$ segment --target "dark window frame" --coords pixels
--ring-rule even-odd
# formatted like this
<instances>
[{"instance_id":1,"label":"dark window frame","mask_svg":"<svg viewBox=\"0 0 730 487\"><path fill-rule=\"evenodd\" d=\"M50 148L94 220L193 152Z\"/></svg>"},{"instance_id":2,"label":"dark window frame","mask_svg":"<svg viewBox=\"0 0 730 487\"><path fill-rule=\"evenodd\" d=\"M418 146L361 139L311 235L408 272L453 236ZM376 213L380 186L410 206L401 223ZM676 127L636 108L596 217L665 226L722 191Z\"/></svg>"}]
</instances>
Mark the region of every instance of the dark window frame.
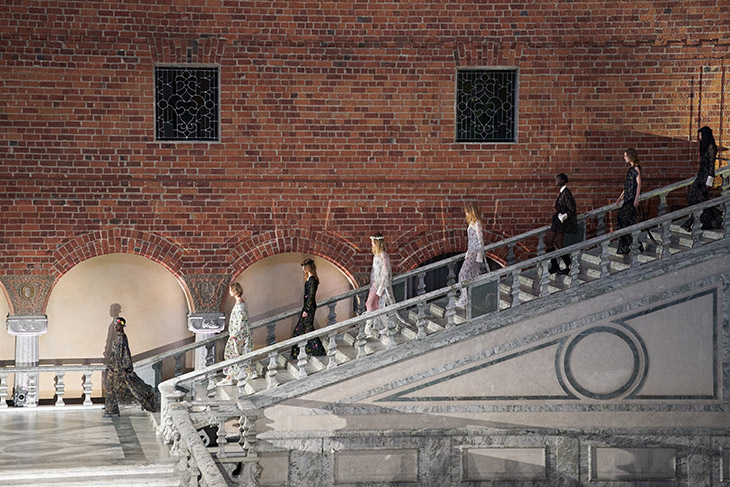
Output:
<instances>
[{"instance_id":1,"label":"dark window frame","mask_svg":"<svg viewBox=\"0 0 730 487\"><path fill-rule=\"evenodd\" d=\"M154 66L154 133L156 141L168 143L187 142L201 142L205 143L220 142L221 134L221 78L219 65L193 64L160 64ZM197 74L198 87L192 82L184 86L184 79L174 80L185 71ZM200 90L200 82L203 78L211 84ZM197 118L189 110L203 111L203 115ZM170 100L174 98L179 108L172 108ZM191 87L197 87L195 91L188 90ZM164 129L160 124L165 124ZM212 107L206 106L212 103Z\"/></svg>"},{"instance_id":2,"label":"dark window frame","mask_svg":"<svg viewBox=\"0 0 730 487\"><path fill-rule=\"evenodd\" d=\"M518 142L518 128L519 70L515 67L503 67L479 67L459 68L456 73L454 110L455 116L455 143L501 143L512 144ZM466 78L484 74L499 76L509 79L510 85L506 89L508 93L504 96L495 96L502 93L494 93L475 87L475 82ZM491 95L495 95L488 99L489 103L501 102L502 106L495 109L503 112L494 114L500 130L493 129L490 136L478 135L488 132L489 125L483 116L483 107L475 105ZM508 101L510 114L505 115L508 110L503 107ZM507 127L510 121L505 118L511 118L511 126ZM504 131L500 129L506 127Z\"/></svg>"}]
</instances>

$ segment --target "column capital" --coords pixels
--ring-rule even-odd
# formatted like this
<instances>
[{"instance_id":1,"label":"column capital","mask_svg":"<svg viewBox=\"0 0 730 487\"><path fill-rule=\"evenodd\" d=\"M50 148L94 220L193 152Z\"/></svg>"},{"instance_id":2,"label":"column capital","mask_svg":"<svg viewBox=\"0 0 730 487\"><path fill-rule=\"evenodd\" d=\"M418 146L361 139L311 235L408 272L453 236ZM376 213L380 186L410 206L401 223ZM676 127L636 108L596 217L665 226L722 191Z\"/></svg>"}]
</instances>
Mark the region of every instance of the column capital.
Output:
<instances>
[{"instance_id":1,"label":"column capital","mask_svg":"<svg viewBox=\"0 0 730 487\"><path fill-rule=\"evenodd\" d=\"M48 331L48 319L46 315L27 315L23 316L13 315L7 317L7 330L9 334L17 336L38 336L44 334Z\"/></svg>"},{"instance_id":2,"label":"column capital","mask_svg":"<svg viewBox=\"0 0 730 487\"><path fill-rule=\"evenodd\" d=\"M231 276L227 274L192 274L183 276L186 282L192 299L192 308L196 314L220 312L228 290L228 285L231 281Z\"/></svg>"},{"instance_id":3,"label":"column capital","mask_svg":"<svg viewBox=\"0 0 730 487\"><path fill-rule=\"evenodd\" d=\"M188 313L188 330L197 334L213 334L222 331L225 327L225 317L224 313L216 312L209 312L205 313Z\"/></svg>"},{"instance_id":4,"label":"column capital","mask_svg":"<svg viewBox=\"0 0 730 487\"><path fill-rule=\"evenodd\" d=\"M7 276L0 276L0 280L6 290L12 306L13 313L17 315L34 315L44 313L44 308L50 291L54 281L54 276L35 275L25 276L5 275Z\"/></svg>"}]
</instances>

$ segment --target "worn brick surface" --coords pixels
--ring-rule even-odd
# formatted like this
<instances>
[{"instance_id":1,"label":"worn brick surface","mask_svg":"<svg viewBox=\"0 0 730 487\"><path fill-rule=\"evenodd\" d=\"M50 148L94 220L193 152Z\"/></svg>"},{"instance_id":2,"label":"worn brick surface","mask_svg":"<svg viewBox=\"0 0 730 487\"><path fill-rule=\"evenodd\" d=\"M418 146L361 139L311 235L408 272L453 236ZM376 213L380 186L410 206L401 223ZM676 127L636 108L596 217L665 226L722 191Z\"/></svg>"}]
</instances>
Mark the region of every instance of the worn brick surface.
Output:
<instances>
[{"instance_id":1,"label":"worn brick surface","mask_svg":"<svg viewBox=\"0 0 730 487\"><path fill-rule=\"evenodd\" d=\"M84 259L110 252L132 252L160 262L178 276L194 273L238 273L253 262L280 252L307 252L325 257L350 275L368 270L370 233L381 230L389 240L398 272L439 254L465 248L462 201L476 199L484 210L489 241L546 223L554 196L553 173L568 172L581 210L607 204L620 193L625 171L622 150L634 146L641 156L647 189L693 175L697 162L696 145L691 142L699 125L711 125L721 143L727 126L727 58L730 51L730 3L726 1L412 1L149 1L95 2L5 0L0 17L0 274L59 276ZM163 143L154 140L154 69L155 64L216 64L221 66L221 139L219 143ZM511 66L519 68L519 141L515 144L454 143L454 94L457 68Z\"/></svg>"}]
</instances>

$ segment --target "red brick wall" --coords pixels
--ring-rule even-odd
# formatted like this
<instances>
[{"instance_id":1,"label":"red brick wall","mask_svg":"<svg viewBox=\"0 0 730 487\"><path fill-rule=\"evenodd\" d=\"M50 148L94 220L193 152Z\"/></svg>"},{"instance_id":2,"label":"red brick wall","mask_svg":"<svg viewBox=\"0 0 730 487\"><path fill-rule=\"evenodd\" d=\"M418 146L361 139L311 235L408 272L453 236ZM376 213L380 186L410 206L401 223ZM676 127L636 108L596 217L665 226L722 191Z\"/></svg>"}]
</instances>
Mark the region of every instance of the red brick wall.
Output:
<instances>
[{"instance_id":1,"label":"red brick wall","mask_svg":"<svg viewBox=\"0 0 730 487\"><path fill-rule=\"evenodd\" d=\"M726 1L545 1L503 2L369 1L297 2L293 1L93 2L7 0L0 15L0 273L58 276L83 259L111 251L134 252L157 260L179 275L202 273L239 273L242 267L277 252L300 251L325 256L350 274L368 270L370 232L384 231L399 272L435 255L464 247L462 201L476 199L484 209L487 229L494 235L511 235L546 223L554 195L552 174L568 172L581 210L607 204L620 193L624 175L623 148L635 147L641 155L647 189L693 175L697 149L691 142L699 125L710 124L720 140L728 124L725 95L730 78L725 59L730 52L730 4ZM221 65L221 143L165 143L154 141L153 67L159 62ZM515 144L467 144L454 142L454 92L457 67L515 66L519 68L519 142Z\"/></svg>"}]
</instances>

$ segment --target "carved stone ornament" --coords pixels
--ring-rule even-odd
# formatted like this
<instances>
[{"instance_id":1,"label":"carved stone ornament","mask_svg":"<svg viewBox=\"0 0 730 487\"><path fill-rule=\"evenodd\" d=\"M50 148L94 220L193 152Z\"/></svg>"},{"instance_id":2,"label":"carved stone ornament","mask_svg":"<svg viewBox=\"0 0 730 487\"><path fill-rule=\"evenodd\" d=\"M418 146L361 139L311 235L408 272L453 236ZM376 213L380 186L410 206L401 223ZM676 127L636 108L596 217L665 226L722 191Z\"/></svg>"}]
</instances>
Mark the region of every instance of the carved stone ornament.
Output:
<instances>
[{"instance_id":1,"label":"carved stone ornament","mask_svg":"<svg viewBox=\"0 0 730 487\"><path fill-rule=\"evenodd\" d=\"M214 313L220 310L225 299L231 276L226 274L204 274L198 275L194 274L184 276L187 283L193 302L195 314Z\"/></svg>"},{"instance_id":2,"label":"carved stone ornament","mask_svg":"<svg viewBox=\"0 0 730 487\"><path fill-rule=\"evenodd\" d=\"M225 315L222 313L192 313L188 315L188 329L195 333L216 333L222 331L225 327Z\"/></svg>"},{"instance_id":3,"label":"carved stone ornament","mask_svg":"<svg viewBox=\"0 0 730 487\"><path fill-rule=\"evenodd\" d=\"M7 330L9 334L17 336L38 336L46 333L48 329L48 320L46 315L20 316L15 315L7 317Z\"/></svg>"},{"instance_id":4,"label":"carved stone ornament","mask_svg":"<svg viewBox=\"0 0 730 487\"><path fill-rule=\"evenodd\" d=\"M44 312L44 304L51 289L54 281L54 276L11 276L0 276L0 281L5 288L8 296L12 305L13 312L17 315L38 315Z\"/></svg>"}]
</instances>

